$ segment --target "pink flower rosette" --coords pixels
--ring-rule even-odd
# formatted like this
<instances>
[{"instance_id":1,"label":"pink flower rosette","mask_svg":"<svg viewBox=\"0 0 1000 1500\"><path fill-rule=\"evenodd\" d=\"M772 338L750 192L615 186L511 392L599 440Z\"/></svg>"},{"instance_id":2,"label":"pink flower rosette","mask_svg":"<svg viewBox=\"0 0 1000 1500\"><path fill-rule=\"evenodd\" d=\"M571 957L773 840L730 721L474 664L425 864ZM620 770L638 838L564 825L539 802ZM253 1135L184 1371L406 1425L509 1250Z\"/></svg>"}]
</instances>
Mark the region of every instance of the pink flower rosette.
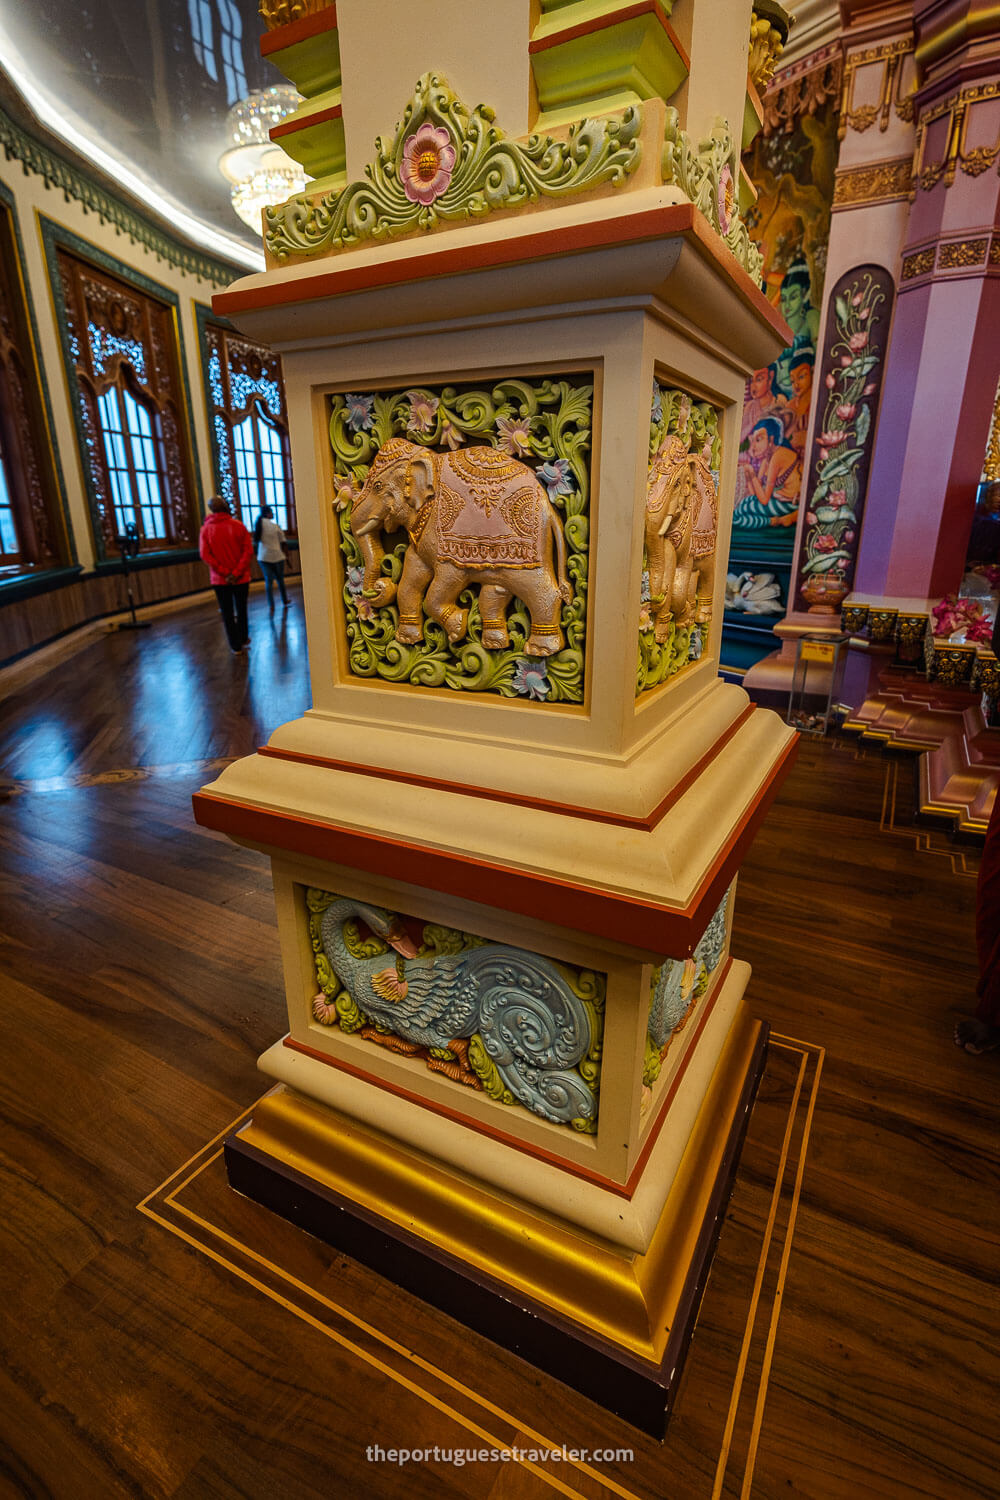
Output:
<instances>
[{"instance_id":1,"label":"pink flower rosette","mask_svg":"<svg viewBox=\"0 0 1000 1500\"><path fill-rule=\"evenodd\" d=\"M404 142L400 166L400 174L403 190L408 200L427 206L434 202L446 189L451 180L456 158L455 148L446 129L425 122Z\"/></svg>"}]
</instances>

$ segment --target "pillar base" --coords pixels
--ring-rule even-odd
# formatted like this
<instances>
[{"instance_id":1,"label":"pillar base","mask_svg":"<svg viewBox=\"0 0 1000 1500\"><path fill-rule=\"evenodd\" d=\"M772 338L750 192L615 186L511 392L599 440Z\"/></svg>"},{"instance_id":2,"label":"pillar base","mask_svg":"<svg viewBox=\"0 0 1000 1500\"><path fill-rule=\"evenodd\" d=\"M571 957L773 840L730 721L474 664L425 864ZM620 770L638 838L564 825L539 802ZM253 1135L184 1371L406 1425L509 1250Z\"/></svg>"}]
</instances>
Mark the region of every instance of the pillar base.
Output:
<instances>
[{"instance_id":1,"label":"pillar base","mask_svg":"<svg viewBox=\"0 0 1000 1500\"><path fill-rule=\"evenodd\" d=\"M751 1018L744 1003L719 1059L649 1248L643 1255L614 1244L546 1211L530 1206L342 1114L280 1087L259 1104L250 1122L226 1140L225 1156L230 1186L491 1339L653 1436L662 1438L691 1337L766 1053L767 1027Z\"/></svg>"}]
</instances>

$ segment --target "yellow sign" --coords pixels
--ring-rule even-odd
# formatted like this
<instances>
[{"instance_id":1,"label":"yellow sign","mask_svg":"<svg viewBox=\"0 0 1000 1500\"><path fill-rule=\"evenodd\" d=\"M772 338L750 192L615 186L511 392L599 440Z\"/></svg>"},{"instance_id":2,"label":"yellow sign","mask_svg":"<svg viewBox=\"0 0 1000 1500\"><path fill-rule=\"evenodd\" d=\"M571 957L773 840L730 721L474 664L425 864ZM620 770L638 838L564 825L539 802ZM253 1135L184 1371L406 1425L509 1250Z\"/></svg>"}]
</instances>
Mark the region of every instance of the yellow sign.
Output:
<instances>
[{"instance_id":1,"label":"yellow sign","mask_svg":"<svg viewBox=\"0 0 1000 1500\"><path fill-rule=\"evenodd\" d=\"M832 663L835 658L835 643L817 642L808 642L804 641L800 643L799 654L801 660L807 662L813 662Z\"/></svg>"}]
</instances>

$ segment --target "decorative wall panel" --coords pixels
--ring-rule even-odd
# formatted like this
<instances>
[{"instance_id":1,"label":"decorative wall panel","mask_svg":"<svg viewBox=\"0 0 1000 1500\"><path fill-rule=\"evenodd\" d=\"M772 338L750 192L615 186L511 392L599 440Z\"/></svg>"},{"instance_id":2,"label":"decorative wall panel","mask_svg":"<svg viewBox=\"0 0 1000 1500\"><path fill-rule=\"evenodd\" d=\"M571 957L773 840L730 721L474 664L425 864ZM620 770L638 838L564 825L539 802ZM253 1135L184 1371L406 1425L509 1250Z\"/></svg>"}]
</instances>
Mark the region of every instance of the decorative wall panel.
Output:
<instances>
[{"instance_id":1,"label":"decorative wall panel","mask_svg":"<svg viewBox=\"0 0 1000 1500\"><path fill-rule=\"evenodd\" d=\"M493 382L338 394L330 398L329 434L333 453L343 575L343 612L352 674L448 692L476 691L551 703L583 702L587 613L592 378L584 373L538 379L502 378Z\"/></svg>"}]
</instances>

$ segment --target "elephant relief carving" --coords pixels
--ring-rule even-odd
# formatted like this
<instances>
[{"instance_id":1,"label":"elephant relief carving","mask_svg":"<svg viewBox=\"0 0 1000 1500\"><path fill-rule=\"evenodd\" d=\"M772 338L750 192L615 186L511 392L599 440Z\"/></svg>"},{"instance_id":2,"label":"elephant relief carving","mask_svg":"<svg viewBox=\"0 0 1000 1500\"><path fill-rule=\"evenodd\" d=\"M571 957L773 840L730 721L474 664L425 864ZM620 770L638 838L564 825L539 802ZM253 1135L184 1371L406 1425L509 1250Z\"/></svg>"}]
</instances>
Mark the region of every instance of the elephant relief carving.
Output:
<instances>
[{"instance_id":1,"label":"elephant relief carving","mask_svg":"<svg viewBox=\"0 0 1000 1500\"><path fill-rule=\"evenodd\" d=\"M648 476L645 521L645 535L655 639L661 643L667 640L671 620L680 629L692 623L705 623L711 618L714 583L718 504L716 484L708 464L699 454L689 453L687 443L674 433L666 438L652 460Z\"/></svg>"},{"instance_id":2,"label":"elephant relief carving","mask_svg":"<svg viewBox=\"0 0 1000 1500\"><path fill-rule=\"evenodd\" d=\"M532 629L524 650L531 656L549 656L562 647L561 608L573 598L566 572L566 547L562 521L533 471L498 449L481 445L444 454L401 438L392 438L378 451L349 520L364 561L364 593L378 608L397 601L399 616L395 639L410 645L422 639L425 615L440 623L452 644L461 641L468 631L468 610L458 607L458 598L468 586L478 585L483 647L492 650L509 646L506 608L514 596L527 606ZM404 528L410 537L398 585L381 573L384 551L382 535Z\"/></svg>"}]
</instances>

